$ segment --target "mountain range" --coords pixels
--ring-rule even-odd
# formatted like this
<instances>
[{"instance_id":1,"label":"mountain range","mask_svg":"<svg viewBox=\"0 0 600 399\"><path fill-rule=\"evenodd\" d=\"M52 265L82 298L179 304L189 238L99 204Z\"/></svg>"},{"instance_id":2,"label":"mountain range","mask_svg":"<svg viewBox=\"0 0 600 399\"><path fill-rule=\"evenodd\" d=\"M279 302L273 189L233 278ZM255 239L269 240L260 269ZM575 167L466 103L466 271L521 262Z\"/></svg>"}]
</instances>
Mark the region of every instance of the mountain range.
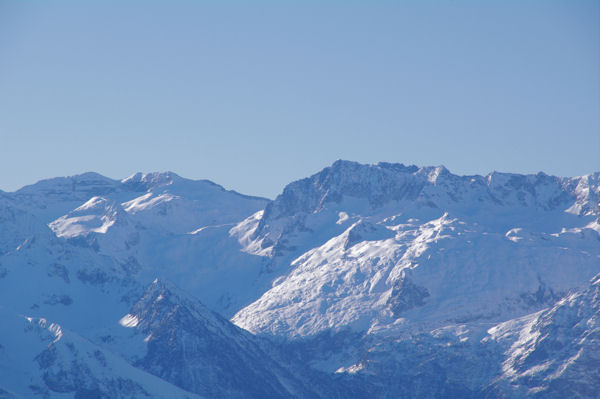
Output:
<instances>
[{"instance_id":1,"label":"mountain range","mask_svg":"<svg viewBox=\"0 0 600 399\"><path fill-rule=\"evenodd\" d=\"M488 176L456 176L443 167L420 167L386 163L370 165L338 160L314 175L289 184L275 200L243 195L206 180L189 180L172 173L138 173L119 181L93 173L43 180L13 192L0 193L0 398L442 398L600 398L600 172L573 178L491 172Z\"/></svg>"}]
</instances>

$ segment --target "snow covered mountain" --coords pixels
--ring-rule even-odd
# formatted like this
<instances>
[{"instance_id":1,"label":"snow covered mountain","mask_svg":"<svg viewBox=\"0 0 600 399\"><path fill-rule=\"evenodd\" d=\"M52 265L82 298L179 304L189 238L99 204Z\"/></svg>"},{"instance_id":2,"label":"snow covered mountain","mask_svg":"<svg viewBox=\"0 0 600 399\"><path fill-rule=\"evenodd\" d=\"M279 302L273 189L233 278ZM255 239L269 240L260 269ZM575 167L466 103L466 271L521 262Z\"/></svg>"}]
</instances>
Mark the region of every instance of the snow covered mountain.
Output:
<instances>
[{"instance_id":1,"label":"snow covered mountain","mask_svg":"<svg viewBox=\"0 0 600 399\"><path fill-rule=\"evenodd\" d=\"M191 181L170 173L137 174L117 182L94 173L45 180L12 193L0 192L0 313L4 321L0 333L0 397L295 397L299 398L472 397L563 397L570 386L577 398L600 398L598 357L598 274L600 270L600 172L576 178L495 173L485 176L457 176L442 167L419 167L384 163L368 165L340 160L313 176L290 184L274 201L241 195L208 181Z\"/></svg>"},{"instance_id":2,"label":"snow covered mountain","mask_svg":"<svg viewBox=\"0 0 600 399\"><path fill-rule=\"evenodd\" d=\"M284 273L262 297L236 314L232 321L249 331L288 336L303 336L347 328L376 333L438 327L451 323L482 320L499 321L521 316L551 303L569 290L582 285L600 271L599 174L571 179L562 179L541 174L527 176L492 173L488 177L451 175L444 167L420 168L386 164L368 165L339 161L312 177L290 184L278 198L259 213L232 229L248 252L269 257Z\"/></svg>"}]
</instances>

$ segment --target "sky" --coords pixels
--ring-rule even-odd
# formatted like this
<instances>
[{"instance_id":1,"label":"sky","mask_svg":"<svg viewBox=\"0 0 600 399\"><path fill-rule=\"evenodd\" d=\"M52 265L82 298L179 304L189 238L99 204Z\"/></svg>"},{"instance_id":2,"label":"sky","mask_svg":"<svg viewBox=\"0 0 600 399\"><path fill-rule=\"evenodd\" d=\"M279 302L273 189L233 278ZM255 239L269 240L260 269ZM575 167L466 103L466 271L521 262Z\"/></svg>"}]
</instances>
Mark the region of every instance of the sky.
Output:
<instances>
[{"instance_id":1,"label":"sky","mask_svg":"<svg viewBox=\"0 0 600 399\"><path fill-rule=\"evenodd\" d=\"M311 175L340 158L371 164L381 161L420 165L444 165L456 174L485 174L496 171L574 176L600 170L600 2L588 0L548 1L279 1L0 1L0 190L12 191L41 179L94 171L118 180L139 171L172 171L186 178L205 178L243 193L274 198L288 182Z\"/></svg>"}]
</instances>

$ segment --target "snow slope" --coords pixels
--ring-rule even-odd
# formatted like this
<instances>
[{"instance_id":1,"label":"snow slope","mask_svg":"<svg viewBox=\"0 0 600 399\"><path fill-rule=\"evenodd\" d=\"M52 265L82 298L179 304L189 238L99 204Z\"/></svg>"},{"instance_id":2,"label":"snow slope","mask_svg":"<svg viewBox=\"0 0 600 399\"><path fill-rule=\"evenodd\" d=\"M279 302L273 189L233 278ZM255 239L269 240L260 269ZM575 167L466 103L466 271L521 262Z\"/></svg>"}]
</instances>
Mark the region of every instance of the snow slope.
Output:
<instances>
[{"instance_id":1,"label":"snow slope","mask_svg":"<svg viewBox=\"0 0 600 399\"><path fill-rule=\"evenodd\" d=\"M210 307L226 314L232 314L243 304L249 303L260 294L259 289L245 290L240 283L257 278L261 271L263 260L239 251L240 245L233 240L222 240L231 226L264 206L268 200L243 195L229 191L209 181L193 181L168 173L135 174L119 182L108 180L108 188L103 186L96 191L97 184L90 183L85 187L94 187L85 191L89 198L81 197L77 191L63 193L64 214L43 219L57 236L77 245L92 248L101 255L109 256L120 263L133 263L145 266L138 271L136 279L145 285L157 277L165 278L190 291L198 294ZM59 192L67 189L63 186L50 185L54 179L18 190L14 196L21 198L23 189L44 209L52 207L44 203L51 191L50 201L60 197ZM78 198L75 206L69 209L72 197ZM76 188L82 185L79 177L72 177L80 183L72 185ZM241 295L233 297L226 287Z\"/></svg>"},{"instance_id":2,"label":"snow slope","mask_svg":"<svg viewBox=\"0 0 600 399\"><path fill-rule=\"evenodd\" d=\"M61 325L42 318L27 317L9 313L5 309L1 309L0 335L2 342L0 349L0 395L7 398L129 398L134 397L157 398L199 398L200 396L182 390L166 382L131 365L119 356L109 352L76 334L64 329Z\"/></svg>"}]
</instances>

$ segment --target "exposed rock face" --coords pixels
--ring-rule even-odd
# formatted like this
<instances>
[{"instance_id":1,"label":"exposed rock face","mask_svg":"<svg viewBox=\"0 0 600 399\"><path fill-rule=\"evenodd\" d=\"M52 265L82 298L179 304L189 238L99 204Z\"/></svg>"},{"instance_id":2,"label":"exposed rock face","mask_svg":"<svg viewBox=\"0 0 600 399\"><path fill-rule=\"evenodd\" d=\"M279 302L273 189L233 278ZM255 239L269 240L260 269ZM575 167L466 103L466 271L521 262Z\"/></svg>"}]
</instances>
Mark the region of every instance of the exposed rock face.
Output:
<instances>
[{"instance_id":1,"label":"exposed rock face","mask_svg":"<svg viewBox=\"0 0 600 399\"><path fill-rule=\"evenodd\" d=\"M408 279L406 278L399 281L392 290L391 295L387 303L389 306L395 317L398 317L404 312L411 309L425 304L425 299L430 296L429 291L424 287L417 286Z\"/></svg>"},{"instance_id":2,"label":"exposed rock face","mask_svg":"<svg viewBox=\"0 0 600 399\"><path fill-rule=\"evenodd\" d=\"M143 358L135 362L137 366L186 390L214 398L263 398L316 397L310 386L297 380L289 371L272 359L271 355L262 348L267 344L207 309L196 300L178 292L175 287L157 280L151 284L141 299L133 307L128 315L122 320L122 324L134 327L136 331L147 344L147 350Z\"/></svg>"}]
</instances>

